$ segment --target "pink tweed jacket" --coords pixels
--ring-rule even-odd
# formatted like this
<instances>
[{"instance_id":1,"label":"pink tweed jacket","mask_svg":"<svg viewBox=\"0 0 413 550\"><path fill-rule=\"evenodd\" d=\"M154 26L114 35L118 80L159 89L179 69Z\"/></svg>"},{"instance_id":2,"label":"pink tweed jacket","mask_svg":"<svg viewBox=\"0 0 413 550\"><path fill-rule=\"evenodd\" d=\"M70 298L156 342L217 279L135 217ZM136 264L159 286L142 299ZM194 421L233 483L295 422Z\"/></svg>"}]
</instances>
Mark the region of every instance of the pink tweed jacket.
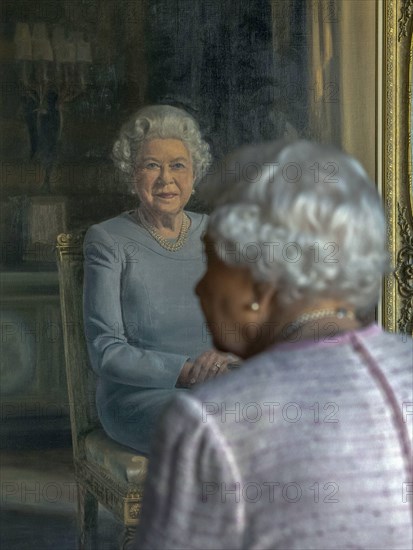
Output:
<instances>
[{"instance_id":1,"label":"pink tweed jacket","mask_svg":"<svg viewBox=\"0 0 413 550\"><path fill-rule=\"evenodd\" d=\"M335 549L408 550L412 548L412 482L413 352L411 339L387 333L373 325L328 341L306 341L274 347L246 362L239 370L177 397L165 413L154 442L143 506L142 521L137 533L136 549L294 549L298 550Z\"/></svg>"}]
</instances>

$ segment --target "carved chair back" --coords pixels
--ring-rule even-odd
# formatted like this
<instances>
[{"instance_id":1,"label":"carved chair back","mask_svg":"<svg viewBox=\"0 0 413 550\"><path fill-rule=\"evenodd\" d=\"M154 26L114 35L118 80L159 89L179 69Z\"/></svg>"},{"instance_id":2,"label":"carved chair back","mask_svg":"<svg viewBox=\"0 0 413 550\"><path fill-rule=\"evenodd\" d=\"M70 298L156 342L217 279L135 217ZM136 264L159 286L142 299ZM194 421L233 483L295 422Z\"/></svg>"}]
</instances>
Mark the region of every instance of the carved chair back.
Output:
<instances>
[{"instance_id":1,"label":"carved chair back","mask_svg":"<svg viewBox=\"0 0 413 550\"><path fill-rule=\"evenodd\" d=\"M84 454L82 443L85 435L99 425L98 417L95 402L96 376L90 368L83 322L83 252L82 248L85 231L77 233L57 235L57 260L59 273L60 291L67 380L74 458L83 458Z\"/></svg>"}]
</instances>

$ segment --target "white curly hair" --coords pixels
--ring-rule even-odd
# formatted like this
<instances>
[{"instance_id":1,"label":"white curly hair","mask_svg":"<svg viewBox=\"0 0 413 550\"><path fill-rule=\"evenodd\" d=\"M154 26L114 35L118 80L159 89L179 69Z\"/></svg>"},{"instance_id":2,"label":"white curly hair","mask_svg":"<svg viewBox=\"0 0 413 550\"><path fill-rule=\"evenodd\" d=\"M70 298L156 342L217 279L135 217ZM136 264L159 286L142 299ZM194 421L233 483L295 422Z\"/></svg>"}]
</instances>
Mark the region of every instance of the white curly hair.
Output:
<instances>
[{"instance_id":1,"label":"white curly hair","mask_svg":"<svg viewBox=\"0 0 413 550\"><path fill-rule=\"evenodd\" d=\"M214 208L209 220L208 235L212 238L216 252L224 263L249 269L256 281L273 283L280 291L279 296L284 305L303 299L312 299L323 296L344 299L360 311L369 309L378 301L382 276L388 269L389 264L385 246L385 219L379 196L372 181L358 161L333 147L301 140L290 143L279 141L244 147L222 161L204 180L201 189L201 197Z\"/></svg>"},{"instance_id":2,"label":"white curly hair","mask_svg":"<svg viewBox=\"0 0 413 550\"><path fill-rule=\"evenodd\" d=\"M194 170L194 184L198 183L201 178L206 172L211 163L211 157L209 145L202 138L198 124L193 117L184 110L168 105L154 105L145 107L135 113L121 128L119 137L114 144L112 152L112 157L116 166L123 172L130 176L134 175L140 150L144 142L153 139L179 139L185 144L191 156Z\"/></svg>"}]
</instances>

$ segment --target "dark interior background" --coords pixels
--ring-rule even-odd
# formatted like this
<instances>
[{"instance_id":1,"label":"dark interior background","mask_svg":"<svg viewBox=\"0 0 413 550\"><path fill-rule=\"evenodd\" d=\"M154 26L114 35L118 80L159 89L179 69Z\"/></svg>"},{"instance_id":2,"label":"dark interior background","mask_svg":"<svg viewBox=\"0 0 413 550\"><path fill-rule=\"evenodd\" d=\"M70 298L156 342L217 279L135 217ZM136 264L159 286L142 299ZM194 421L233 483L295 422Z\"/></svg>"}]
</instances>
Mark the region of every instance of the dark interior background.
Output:
<instances>
[{"instance_id":1,"label":"dark interior background","mask_svg":"<svg viewBox=\"0 0 413 550\"><path fill-rule=\"evenodd\" d=\"M67 197L69 229L75 229L116 214L134 203L124 179L114 171L110 158L110 150L119 128L129 115L144 104L165 103L183 107L197 118L216 159L241 143L278 138L287 130L305 135L308 129L306 83L305 3L300 0L279 1L253 0L236 2L229 0L194 1L190 0L3 0L1 24L1 68L3 76L0 123L1 193L2 211L7 219L2 240L18 242L24 197L41 193L46 170L49 171L51 194ZM37 23L45 22L50 36L54 25L62 25L66 31L81 31L91 43L93 62L88 69L87 87L72 100L63 103L61 137L57 140L60 121L56 106L60 99L50 91L41 121L36 150L32 150L30 127L37 112L37 99L30 98L19 80L19 69L14 57L13 40L17 22ZM190 206L196 209L203 208L195 202Z\"/></svg>"}]
</instances>

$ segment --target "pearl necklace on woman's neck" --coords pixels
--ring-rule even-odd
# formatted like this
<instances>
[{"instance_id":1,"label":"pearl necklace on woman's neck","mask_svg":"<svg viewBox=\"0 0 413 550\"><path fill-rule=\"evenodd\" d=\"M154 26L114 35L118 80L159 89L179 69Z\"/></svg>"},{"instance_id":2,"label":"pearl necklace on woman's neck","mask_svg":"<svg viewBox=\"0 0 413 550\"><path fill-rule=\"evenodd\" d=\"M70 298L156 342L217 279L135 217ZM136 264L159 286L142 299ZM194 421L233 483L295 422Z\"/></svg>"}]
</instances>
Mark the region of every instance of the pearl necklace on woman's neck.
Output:
<instances>
[{"instance_id":1,"label":"pearl necklace on woman's neck","mask_svg":"<svg viewBox=\"0 0 413 550\"><path fill-rule=\"evenodd\" d=\"M340 320L346 318L351 320L355 319L355 315L353 311L342 308L332 309L333 308L328 309L324 309L314 310L303 314L298 317L293 321L287 325L285 329L282 332L284 338L288 338L292 334L300 329L304 325L310 321L330 317L335 317Z\"/></svg>"},{"instance_id":2,"label":"pearl necklace on woman's neck","mask_svg":"<svg viewBox=\"0 0 413 550\"><path fill-rule=\"evenodd\" d=\"M168 239L161 235L159 233L155 227L147 222L143 217L138 208L136 211L137 217L142 225L149 233L158 243L162 247L168 251L175 252L181 249L185 243L187 239L189 230L191 223L189 218L186 213L183 213L183 218L182 223L178 237L176 241L171 243Z\"/></svg>"}]
</instances>

